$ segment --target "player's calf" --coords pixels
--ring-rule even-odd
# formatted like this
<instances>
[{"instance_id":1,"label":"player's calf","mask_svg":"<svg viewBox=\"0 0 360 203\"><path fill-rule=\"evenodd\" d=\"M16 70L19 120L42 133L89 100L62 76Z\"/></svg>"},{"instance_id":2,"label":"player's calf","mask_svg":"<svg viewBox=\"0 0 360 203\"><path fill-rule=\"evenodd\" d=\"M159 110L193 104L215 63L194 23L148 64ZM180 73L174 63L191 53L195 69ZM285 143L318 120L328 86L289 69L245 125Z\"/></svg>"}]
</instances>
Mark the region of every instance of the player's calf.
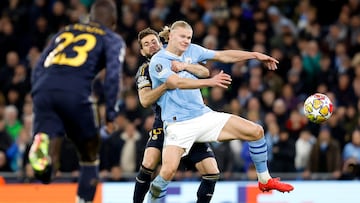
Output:
<instances>
[{"instance_id":1,"label":"player's calf","mask_svg":"<svg viewBox=\"0 0 360 203\"><path fill-rule=\"evenodd\" d=\"M150 186L152 174L153 174L154 170L150 169L147 168L142 165L136 178L135 188L133 198L133 202L136 203L142 203L146 194L148 191Z\"/></svg>"},{"instance_id":2,"label":"player's calf","mask_svg":"<svg viewBox=\"0 0 360 203\"><path fill-rule=\"evenodd\" d=\"M215 189L215 185L218 180L220 176L220 174L208 174L202 176L201 184L200 185L197 192L197 203L209 203L213 195Z\"/></svg>"}]
</instances>

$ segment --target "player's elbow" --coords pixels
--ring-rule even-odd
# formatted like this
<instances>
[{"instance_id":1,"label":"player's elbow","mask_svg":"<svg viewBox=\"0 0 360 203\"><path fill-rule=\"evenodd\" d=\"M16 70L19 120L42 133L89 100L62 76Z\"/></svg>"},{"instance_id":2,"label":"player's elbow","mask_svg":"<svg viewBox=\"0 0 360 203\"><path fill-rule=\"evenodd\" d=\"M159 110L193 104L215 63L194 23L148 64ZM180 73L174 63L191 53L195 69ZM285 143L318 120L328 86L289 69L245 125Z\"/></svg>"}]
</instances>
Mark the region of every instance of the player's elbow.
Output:
<instances>
[{"instance_id":1,"label":"player's elbow","mask_svg":"<svg viewBox=\"0 0 360 203\"><path fill-rule=\"evenodd\" d=\"M150 100L146 99L142 98L144 99L140 99L140 104L143 106L141 107L147 108L151 106L151 104Z\"/></svg>"},{"instance_id":2,"label":"player's elbow","mask_svg":"<svg viewBox=\"0 0 360 203\"><path fill-rule=\"evenodd\" d=\"M139 100L142 107L146 108L150 107L152 103L151 103L150 99L147 98L150 98L144 95L140 94L139 95Z\"/></svg>"},{"instance_id":3,"label":"player's elbow","mask_svg":"<svg viewBox=\"0 0 360 203\"><path fill-rule=\"evenodd\" d=\"M180 87L181 83L181 81L179 77L175 76L171 76L166 80L165 84L168 90L169 89L175 89Z\"/></svg>"}]
</instances>

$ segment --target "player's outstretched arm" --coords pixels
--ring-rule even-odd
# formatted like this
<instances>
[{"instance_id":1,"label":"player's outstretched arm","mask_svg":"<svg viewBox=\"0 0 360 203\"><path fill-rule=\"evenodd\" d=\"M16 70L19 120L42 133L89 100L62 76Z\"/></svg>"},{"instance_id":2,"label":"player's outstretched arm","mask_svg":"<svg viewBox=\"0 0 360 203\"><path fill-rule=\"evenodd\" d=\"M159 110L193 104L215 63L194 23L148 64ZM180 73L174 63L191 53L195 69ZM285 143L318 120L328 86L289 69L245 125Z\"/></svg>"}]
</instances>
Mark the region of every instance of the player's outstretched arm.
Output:
<instances>
[{"instance_id":1,"label":"player's outstretched arm","mask_svg":"<svg viewBox=\"0 0 360 203\"><path fill-rule=\"evenodd\" d=\"M225 63L233 63L251 59L256 59L264 63L266 67L270 70L276 70L278 61L274 58L265 54L263 54L259 52L252 52L237 50L224 50L222 51L216 51L213 60L219 61Z\"/></svg>"},{"instance_id":2,"label":"player's outstretched arm","mask_svg":"<svg viewBox=\"0 0 360 203\"><path fill-rule=\"evenodd\" d=\"M149 107L154 103L160 98L162 94L164 94L167 89L166 85L164 84L161 85L153 89L150 87L145 87L141 89L138 90L139 99L142 106L145 108Z\"/></svg>"},{"instance_id":3,"label":"player's outstretched arm","mask_svg":"<svg viewBox=\"0 0 360 203\"><path fill-rule=\"evenodd\" d=\"M201 78L207 78L210 76L210 72L205 66L198 64L189 64L177 61L172 61L172 65L171 70L175 72L186 71L187 71L195 75L196 77Z\"/></svg>"},{"instance_id":4,"label":"player's outstretched arm","mask_svg":"<svg viewBox=\"0 0 360 203\"><path fill-rule=\"evenodd\" d=\"M200 79L182 78L177 75L178 74L173 74L167 78L166 83L167 87L171 89L179 88L180 89L194 89L206 87L219 87L227 89L229 85L230 85L232 80L230 75L227 74L222 71L220 71L220 72L211 78L205 79Z\"/></svg>"}]
</instances>

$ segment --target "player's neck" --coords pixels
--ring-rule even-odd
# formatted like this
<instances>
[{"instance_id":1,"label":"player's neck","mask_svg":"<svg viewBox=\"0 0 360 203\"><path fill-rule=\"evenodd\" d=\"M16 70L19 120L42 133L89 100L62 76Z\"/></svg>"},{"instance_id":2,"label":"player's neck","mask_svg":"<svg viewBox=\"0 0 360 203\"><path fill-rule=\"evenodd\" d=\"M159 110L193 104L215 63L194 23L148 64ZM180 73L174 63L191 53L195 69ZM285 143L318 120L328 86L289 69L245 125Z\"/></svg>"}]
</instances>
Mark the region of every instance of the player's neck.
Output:
<instances>
[{"instance_id":1,"label":"player's neck","mask_svg":"<svg viewBox=\"0 0 360 203\"><path fill-rule=\"evenodd\" d=\"M177 56L181 56L183 53L183 51L181 51L173 47L169 46L167 46L166 49L166 51L171 52L169 53L173 54Z\"/></svg>"}]
</instances>

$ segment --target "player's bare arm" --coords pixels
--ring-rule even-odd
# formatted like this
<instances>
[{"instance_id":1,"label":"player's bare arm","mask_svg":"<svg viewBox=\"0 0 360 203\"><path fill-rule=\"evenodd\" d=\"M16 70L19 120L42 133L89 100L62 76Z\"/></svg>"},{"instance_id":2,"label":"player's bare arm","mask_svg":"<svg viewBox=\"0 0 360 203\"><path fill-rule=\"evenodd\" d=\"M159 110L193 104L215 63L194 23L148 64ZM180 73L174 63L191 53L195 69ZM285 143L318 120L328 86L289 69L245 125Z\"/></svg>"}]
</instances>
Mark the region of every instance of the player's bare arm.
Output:
<instances>
[{"instance_id":1,"label":"player's bare arm","mask_svg":"<svg viewBox=\"0 0 360 203\"><path fill-rule=\"evenodd\" d=\"M204 66L200 64L190 64L177 61L172 61L172 71L177 72L184 71L184 70L189 72L193 74L199 78L208 78L210 75L210 71Z\"/></svg>"},{"instance_id":2,"label":"player's bare arm","mask_svg":"<svg viewBox=\"0 0 360 203\"><path fill-rule=\"evenodd\" d=\"M176 74L170 75L165 84L170 88L173 89L177 88L184 89L194 89L206 87L215 87L228 88L232 81L231 76L222 71L217 74L211 78L205 79L200 79L182 78L180 77Z\"/></svg>"},{"instance_id":3,"label":"player's bare arm","mask_svg":"<svg viewBox=\"0 0 360 203\"><path fill-rule=\"evenodd\" d=\"M158 87L154 89L153 89L150 87L145 87L139 90L138 91L139 98L141 105L145 108L149 107L158 100L161 95L167 90L167 88L165 84L163 84Z\"/></svg>"},{"instance_id":4,"label":"player's bare arm","mask_svg":"<svg viewBox=\"0 0 360 203\"><path fill-rule=\"evenodd\" d=\"M274 70L278 69L276 64L280 62L279 61L272 57L258 52L252 52L237 50L225 50L221 51L216 51L213 59L217 61L220 61L226 63L233 63L247 60L252 59L256 59L264 63L265 66L270 70Z\"/></svg>"}]
</instances>

